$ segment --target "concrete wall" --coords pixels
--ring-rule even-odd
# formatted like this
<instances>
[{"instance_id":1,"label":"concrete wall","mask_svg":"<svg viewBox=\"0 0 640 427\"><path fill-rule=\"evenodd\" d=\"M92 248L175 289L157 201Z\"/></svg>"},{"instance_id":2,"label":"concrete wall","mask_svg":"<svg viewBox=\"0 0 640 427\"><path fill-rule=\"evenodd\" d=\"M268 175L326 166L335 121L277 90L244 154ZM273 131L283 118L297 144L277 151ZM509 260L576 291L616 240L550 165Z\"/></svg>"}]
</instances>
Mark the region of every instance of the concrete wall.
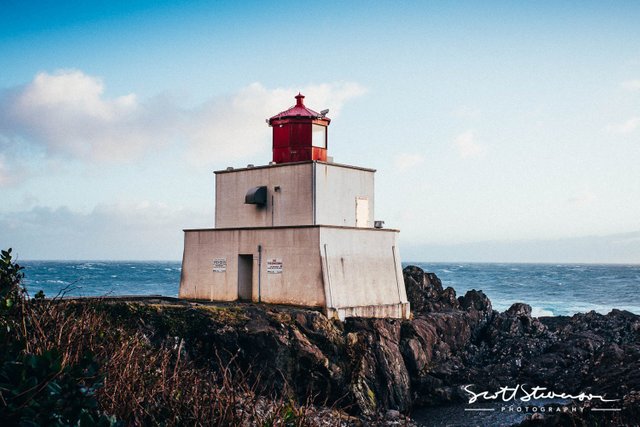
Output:
<instances>
[{"instance_id":1,"label":"concrete wall","mask_svg":"<svg viewBox=\"0 0 640 427\"><path fill-rule=\"evenodd\" d=\"M261 167L231 171L216 171L215 222L215 228L248 227L263 227L297 225L313 225L313 194L312 190L313 180L313 163L302 163ZM264 185L268 187L267 205L259 208L255 205L245 204L245 196L248 190L254 187ZM276 186L280 187L280 191L274 191Z\"/></svg>"},{"instance_id":2,"label":"concrete wall","mask_svg":"<svg viewBox=\"0 0 640 427\"><path fill-rule=\"evenodd\" d=\"M374 215L374 171L369 169L363 169L316 162L315 170L316 180L315 184L316 192L316 224L323 225L332 225L353 227L357 226L356 221L356 198L368 199L368 220L366 224L358 224L358 226L373 227Z\"/></svg>"},{"instance_id":3,"label":"concrete wall","mask_svg":"<svg viewBox=\"0 0 640 427\"><path fill-rule=\"evenodd\" d=\"M253 301L257 302L260 297L261 302L322 307L325 305L321 263L319 252L319 229L315 227L215 230L186 230L181 281L179 294L180 298L226 301L238 300L238 255L253 255ZM222 258L226 259L226 268L224 272L213 272L213 260ZM269 273L269 267L274 266L273 259L282 260L282 271L278 273ZM262 251L258 252L258 245L262 246Z\"/></svg>"},{"instance_id":4,"label":"concrete wall","mask_svg":"<svg viewBox=\"0 0 640 427\"><path fill-rule=\"evenodd\" d=\"M409 311L397 247L397 231L391 230L314 226L298 227L186 230L182 273L179 296L183 298L224 301L238 300L238 255L253 255L252 300L272 303L323 307L328 315L343 318L353 316L382 317L409 317ZM226 261L224 271L213 271L215 259ZM273 260L281 262L281 270L276 269Z\"/></svg>"},{"instance_id":5,"label":"concrete wall","mask_svg":"<svg viewBox=\"0 0 640 427\"><path fill-rule=\"evenodd\" d=\"M372 227L374 218L374 170L317 162L297 163L216 172L216 197L215 228L316 225L355 226ZM245 195L250 188L267 185L267 204L262 207L245 203ZM356 225L356 202L358 198L367 200L360 205L368 205L368 210L362 223Z\"/></svg>"},{"instance_id":6,"label":"concrete wall","mask_svg":"<svg viewBox=\"0 0 640 427\"><path fill-rule=\"evenodd\" d=\"M327 307L335 310L340 318L352 316L383 317L409 317L409 306L406 294L397 244L397 230L357 229L346 229L327 227L321 227L320 232L320 242Z\"/></svg>"}]
</instances>

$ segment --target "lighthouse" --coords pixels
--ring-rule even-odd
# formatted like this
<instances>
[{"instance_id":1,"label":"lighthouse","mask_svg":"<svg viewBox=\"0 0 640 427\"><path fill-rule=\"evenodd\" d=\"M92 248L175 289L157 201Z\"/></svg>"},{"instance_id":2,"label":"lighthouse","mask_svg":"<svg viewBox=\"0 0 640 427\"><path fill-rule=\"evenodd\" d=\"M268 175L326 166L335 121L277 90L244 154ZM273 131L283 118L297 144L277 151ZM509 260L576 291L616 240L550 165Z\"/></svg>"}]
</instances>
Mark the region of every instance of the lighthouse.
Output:
<instances>
[{"instance_id":1,"label":"lighthouse","mask_svg":"<svg viewBox=\"0 0 640 427\"><path fill-rule=\"evenodd\" d=\"M305 97L300 93L295 97L296 105L266 120L273 129L273 163L287 163L299 161L315 160L326 162L327 158L327 128L331 120L325 116L328 110L318 113L306 107L303 102Z\"/></svg>"},{"instance_id":2,"label":"lighthouse","mask_svg":"<svg viewBox=\"0 0 640 427\"><path fill-rule=\"evenodd\" d=\"M272 131L272 161L266 165L227 169L215 171L215 228L184 230L184 247L179 298L218 301L241 301L304 306L320 309L329 317L375 317L408 318L410 314L402 273L397 241L399 230L381 227L381 221L374 221L374 169L335 163L329 155L328 110L317 112L305 106L303 94L295 95L295 105L266 120Z\"/></svg>"}]
</instances>

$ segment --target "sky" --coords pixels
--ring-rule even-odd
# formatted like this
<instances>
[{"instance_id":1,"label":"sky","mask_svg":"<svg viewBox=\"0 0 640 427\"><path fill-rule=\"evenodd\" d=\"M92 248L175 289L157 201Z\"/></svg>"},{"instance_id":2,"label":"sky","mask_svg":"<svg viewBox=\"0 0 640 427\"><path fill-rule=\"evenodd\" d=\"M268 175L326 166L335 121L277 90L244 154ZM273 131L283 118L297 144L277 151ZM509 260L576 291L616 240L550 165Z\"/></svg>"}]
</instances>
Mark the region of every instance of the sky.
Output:
<instances>
[{"instance_id":1,"label":"sky","mask_svg":"<svg viewBox=\"0 0 640 427\"><path fill-rule=\"evenodd\" d=\"M0 246L12 247L21 259L181 260L184 229L214 226L214 170L270 162L271 135L265 119L293 105L300 90L308 107L318 110L330 108L329 153L338 162L376 169L376 217L388 227L399 228L402 260L424 261L640 263L640 3L579 1L324 2L128 1L3 1L0 7Z\"/></svg>"}]
</instances>

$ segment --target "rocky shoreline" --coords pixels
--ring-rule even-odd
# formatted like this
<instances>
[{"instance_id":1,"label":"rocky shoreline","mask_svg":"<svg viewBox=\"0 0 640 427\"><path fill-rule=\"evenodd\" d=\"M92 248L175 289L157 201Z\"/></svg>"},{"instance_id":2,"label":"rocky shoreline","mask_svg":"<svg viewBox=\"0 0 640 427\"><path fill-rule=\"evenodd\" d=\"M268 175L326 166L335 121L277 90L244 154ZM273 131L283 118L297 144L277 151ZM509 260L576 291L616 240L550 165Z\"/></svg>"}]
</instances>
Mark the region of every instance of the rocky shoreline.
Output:
<instances>
[{"instance_id":1,"label":"rocky shoreline","mask_svg":"<svg viewBox=\"0 0 640 427\"><path fill-rule=\"evenodd\" d=\"M82 418L86 425L196 424L317 426L414 425L640 425L640 316L616 309L605 315L592 312L566 317L534 318L527 304L518 303L501 313L493 310L490 300L480 291L472 290L459 297L433 274L411 266L404 269L404 278L412 312L411 320L350 318L343 322L325 317L321 312L306 308L244 303L215 303L180 300L160 296L48 299L41 293L29 299L21 287L21 267L11 262L10 252L3 251L1 263L0 328L0 414L11 423L27 422L44 424L63 419L74 425Z\"/></svg>"},{"instance_id":2,"label":"rocky shoreline","mask_svg":"<svg viewBox=\"0 0 640 427\"><path fill-rule=\"evenodd\" d=\"M528 304L515 304L502 314L493 310L489 299L480 291L473 290L458 298L452 288L444 288L437 277L416 267L406 267L404 276L413 314L413 320L351 318L343 322L329 320L319 312L302 308L246 304L214 304L165 300L125 301L121 299L105 300L105 311L128 322L136 322L152 342L172 339L182 342L183 351L197 364L223 366L230 363L255 375L271 390L280 390L296 397L298 401L336 409L354 416L351 420L366 420L389 424L410 423L404 416L417 408L456 404L467 405L470 394L462 388L467 385L472 391L496 391L503 387L541 387L575 396L584 393L615 399L616 411L595 412L588 409L594 405L607 406L596 400L579 402L584 410L578 413L545 412L532 415L522 425L552 425L560 421L570 425L632 425L640 423L640 316L617 310L605 315L593 312L567 317L533 318ZM464 425L464 413L462 408L458 425Z\"/></svg>"}]
</instances>

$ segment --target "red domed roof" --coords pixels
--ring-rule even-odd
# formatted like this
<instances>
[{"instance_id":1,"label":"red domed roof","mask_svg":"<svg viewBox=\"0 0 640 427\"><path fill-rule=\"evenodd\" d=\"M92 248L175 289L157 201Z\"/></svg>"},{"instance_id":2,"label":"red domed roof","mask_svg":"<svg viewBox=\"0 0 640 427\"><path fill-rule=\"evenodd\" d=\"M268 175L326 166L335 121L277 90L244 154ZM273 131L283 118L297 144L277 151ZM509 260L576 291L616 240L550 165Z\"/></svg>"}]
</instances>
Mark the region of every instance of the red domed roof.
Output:
<instances>
[{"instance_id":1,"label":"red domed roof","mask_svg":"<svg viewBox=\"0 0 640 427\"><path fill-rule=\"evenodd\" d=\"M305 97L300 93L295 97L296 101L296 104L290 108L277 114L269 119L268 120L269 125L275 120L287 118L305 117L312 118L316 118L325 120L330 121L330 119L319 113L306 107L304 104L303 100Z\"/></svg>"}]
</instances>

